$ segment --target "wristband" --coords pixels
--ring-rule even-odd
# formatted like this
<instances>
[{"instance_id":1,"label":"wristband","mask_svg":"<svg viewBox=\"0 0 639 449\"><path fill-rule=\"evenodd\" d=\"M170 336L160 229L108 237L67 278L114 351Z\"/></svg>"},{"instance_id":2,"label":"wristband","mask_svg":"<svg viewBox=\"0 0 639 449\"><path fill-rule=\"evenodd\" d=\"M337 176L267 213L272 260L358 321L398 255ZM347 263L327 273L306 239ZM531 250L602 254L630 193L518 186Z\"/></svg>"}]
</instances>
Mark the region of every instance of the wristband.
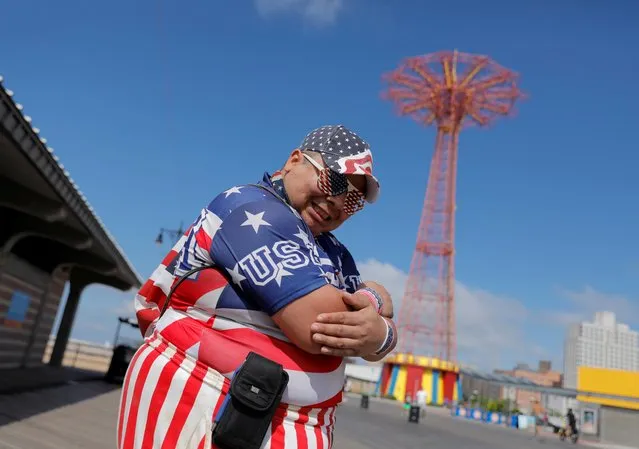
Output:
<instances>
[{"instance_id":1,"label":"wristband","mask_svg":"<svg viewBox=\"0 0 639 449\"><path fill-rule=\"evenodd\" d=\"M391 348L397 337L397 333L393 322L389 320L384 317L382 317L387 326L386 335L384 341L380 347L375 353L375 355L380 355L387 351Z\"/></svg>"},{"instance_id":2,"label":"wristband","mask_svg":"<svg viewBox=\"0 0 639 449\"><path fill-rule=\"evenodd\" d=\"M358 290L354 293L360 293L366 295L369 300L377 312L380 315L383 305L383 300L379 294L375 290L371 288L366 287Z\"/></svg>"}]
</instances>

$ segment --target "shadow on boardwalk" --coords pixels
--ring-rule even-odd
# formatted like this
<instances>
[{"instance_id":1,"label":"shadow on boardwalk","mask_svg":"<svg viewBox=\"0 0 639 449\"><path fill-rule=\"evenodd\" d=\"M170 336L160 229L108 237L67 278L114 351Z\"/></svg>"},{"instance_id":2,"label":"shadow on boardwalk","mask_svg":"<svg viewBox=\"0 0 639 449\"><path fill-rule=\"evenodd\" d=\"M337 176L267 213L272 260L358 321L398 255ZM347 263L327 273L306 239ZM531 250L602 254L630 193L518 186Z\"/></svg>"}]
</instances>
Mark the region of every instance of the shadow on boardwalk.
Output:
<instances>
[{"instance_id":1,"label":"shadow on boardwalk","mask_svg":"<svg viewBox=\"0 0 639 449\"><path fill-rule=\"evenodd\" d=\"M0 428L15 421L19 421L96 397L120 388L120 385L113 385L102 381L103 373L75 369L43 367L23 370L5 371L2 375L0 381Z\"/></svg>"},{"instance_id":2,"label":"shadow on boardwalk","mask_svg":"<svg viewBox=\"0 0 639 449\"><path fill-rule=\"evenodd\" d=\"M120 390L117 385L111 385L101 381L88 381L58 387L12 395L0 396L0 448L21 449L100 449L114 448L116 444L116 421Z\"/></svg>"}]
</instances>

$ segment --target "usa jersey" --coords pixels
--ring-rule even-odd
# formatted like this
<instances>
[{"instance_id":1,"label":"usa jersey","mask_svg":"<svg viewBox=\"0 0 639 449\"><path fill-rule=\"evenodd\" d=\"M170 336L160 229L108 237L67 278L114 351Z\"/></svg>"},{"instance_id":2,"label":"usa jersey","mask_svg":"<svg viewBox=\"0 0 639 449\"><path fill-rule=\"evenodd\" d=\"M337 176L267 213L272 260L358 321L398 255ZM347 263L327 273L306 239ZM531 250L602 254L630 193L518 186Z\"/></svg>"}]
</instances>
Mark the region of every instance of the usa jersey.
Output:
<instances>
[{"instance_id":1,"label":"usa jersey","mask_svg":"<svg viewBox=\"0 0 639 449\"><path fill-rule=\"evenodd\" d=\"M344 379L344 360L340 357L310 354L294 346L270 318L288 304L328 284L354 293L361 281L354 260L346 248L331 234L324 234L315 238L298 213L280 196L275 193L269 175L265 174L260 187L253 185L235 186L218 195L202 212L153 273L136 296L136 314L143 334L148 337L156 333L184 353L229 378L251 350L283 365L289 375L289 383L283 398L284 403L302 407L332 407L340 402ZM159 319L159 311L176 280L195 267L213 266L193 274L181 283L174 292L166 313Z\"/></svg>"}]
</instances>

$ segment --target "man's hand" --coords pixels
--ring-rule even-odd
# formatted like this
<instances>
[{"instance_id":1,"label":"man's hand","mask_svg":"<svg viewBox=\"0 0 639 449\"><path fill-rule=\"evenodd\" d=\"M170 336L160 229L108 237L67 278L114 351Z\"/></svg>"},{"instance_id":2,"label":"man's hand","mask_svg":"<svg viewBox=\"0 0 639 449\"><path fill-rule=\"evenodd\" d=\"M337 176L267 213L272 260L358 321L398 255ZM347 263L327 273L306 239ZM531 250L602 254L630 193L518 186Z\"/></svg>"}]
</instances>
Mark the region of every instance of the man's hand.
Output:
<instances>
[{"instance_id":1,"label":"man's hand","mask_svg":"<svg viewBox=\"0 0 639 449\"><path fill-rule=\"evenodd\" d=\"M322 345L321 354L345 357L362 357L372 354L379 349L386 337L386 323L373 307L368 298L362 294L351 294L343 292L343 301L354 311L322 314L318 315L316 322L312 324L311 329L313 341Z\"/></svg>"},{"instance_id":2,"label":"man's hand","mask_svg":"<svg viewBox=\"0 0 639 449\"><path fill-rule=\"evenodd\" d=\"M365 281L358 287L362 288L367 287L375 290L381 297L383 301L383 307L382 305L381 315L387 318L392 319L394 315L393 302L390 294L384 286L374 281Z\"/></svg>"}]
</instances>

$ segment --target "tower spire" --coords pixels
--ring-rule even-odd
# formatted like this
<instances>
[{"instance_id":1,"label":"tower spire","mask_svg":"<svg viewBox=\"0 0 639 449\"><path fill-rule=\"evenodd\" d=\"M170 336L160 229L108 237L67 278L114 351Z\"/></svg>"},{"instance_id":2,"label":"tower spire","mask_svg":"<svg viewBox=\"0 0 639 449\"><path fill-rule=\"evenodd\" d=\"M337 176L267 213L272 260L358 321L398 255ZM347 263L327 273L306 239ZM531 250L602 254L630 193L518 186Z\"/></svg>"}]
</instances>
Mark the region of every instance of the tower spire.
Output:
<instances>
[{"instance_id":1,"label":"tower spire","mask_svg":"<svg viewBox=\"0 0 639 449\"><path fill-rule=\"evenodd\" d=\"M470 125L485 126L496 118L510 113L516 100L523 96L517 85L517 74L500 66L485 56L467 54L454 50L409 58L397 69L383 77L390 84L384 96L395 104L399 115L408 115L422 125L437 125L435 148L431 162L427 188L404 296L398 319L399 344L396 350L401 353L427 355L454 362L457 358L455 311L454 240L455 233L456 185L459 134L463 128Z\"/></svg>"}]
</instances>

